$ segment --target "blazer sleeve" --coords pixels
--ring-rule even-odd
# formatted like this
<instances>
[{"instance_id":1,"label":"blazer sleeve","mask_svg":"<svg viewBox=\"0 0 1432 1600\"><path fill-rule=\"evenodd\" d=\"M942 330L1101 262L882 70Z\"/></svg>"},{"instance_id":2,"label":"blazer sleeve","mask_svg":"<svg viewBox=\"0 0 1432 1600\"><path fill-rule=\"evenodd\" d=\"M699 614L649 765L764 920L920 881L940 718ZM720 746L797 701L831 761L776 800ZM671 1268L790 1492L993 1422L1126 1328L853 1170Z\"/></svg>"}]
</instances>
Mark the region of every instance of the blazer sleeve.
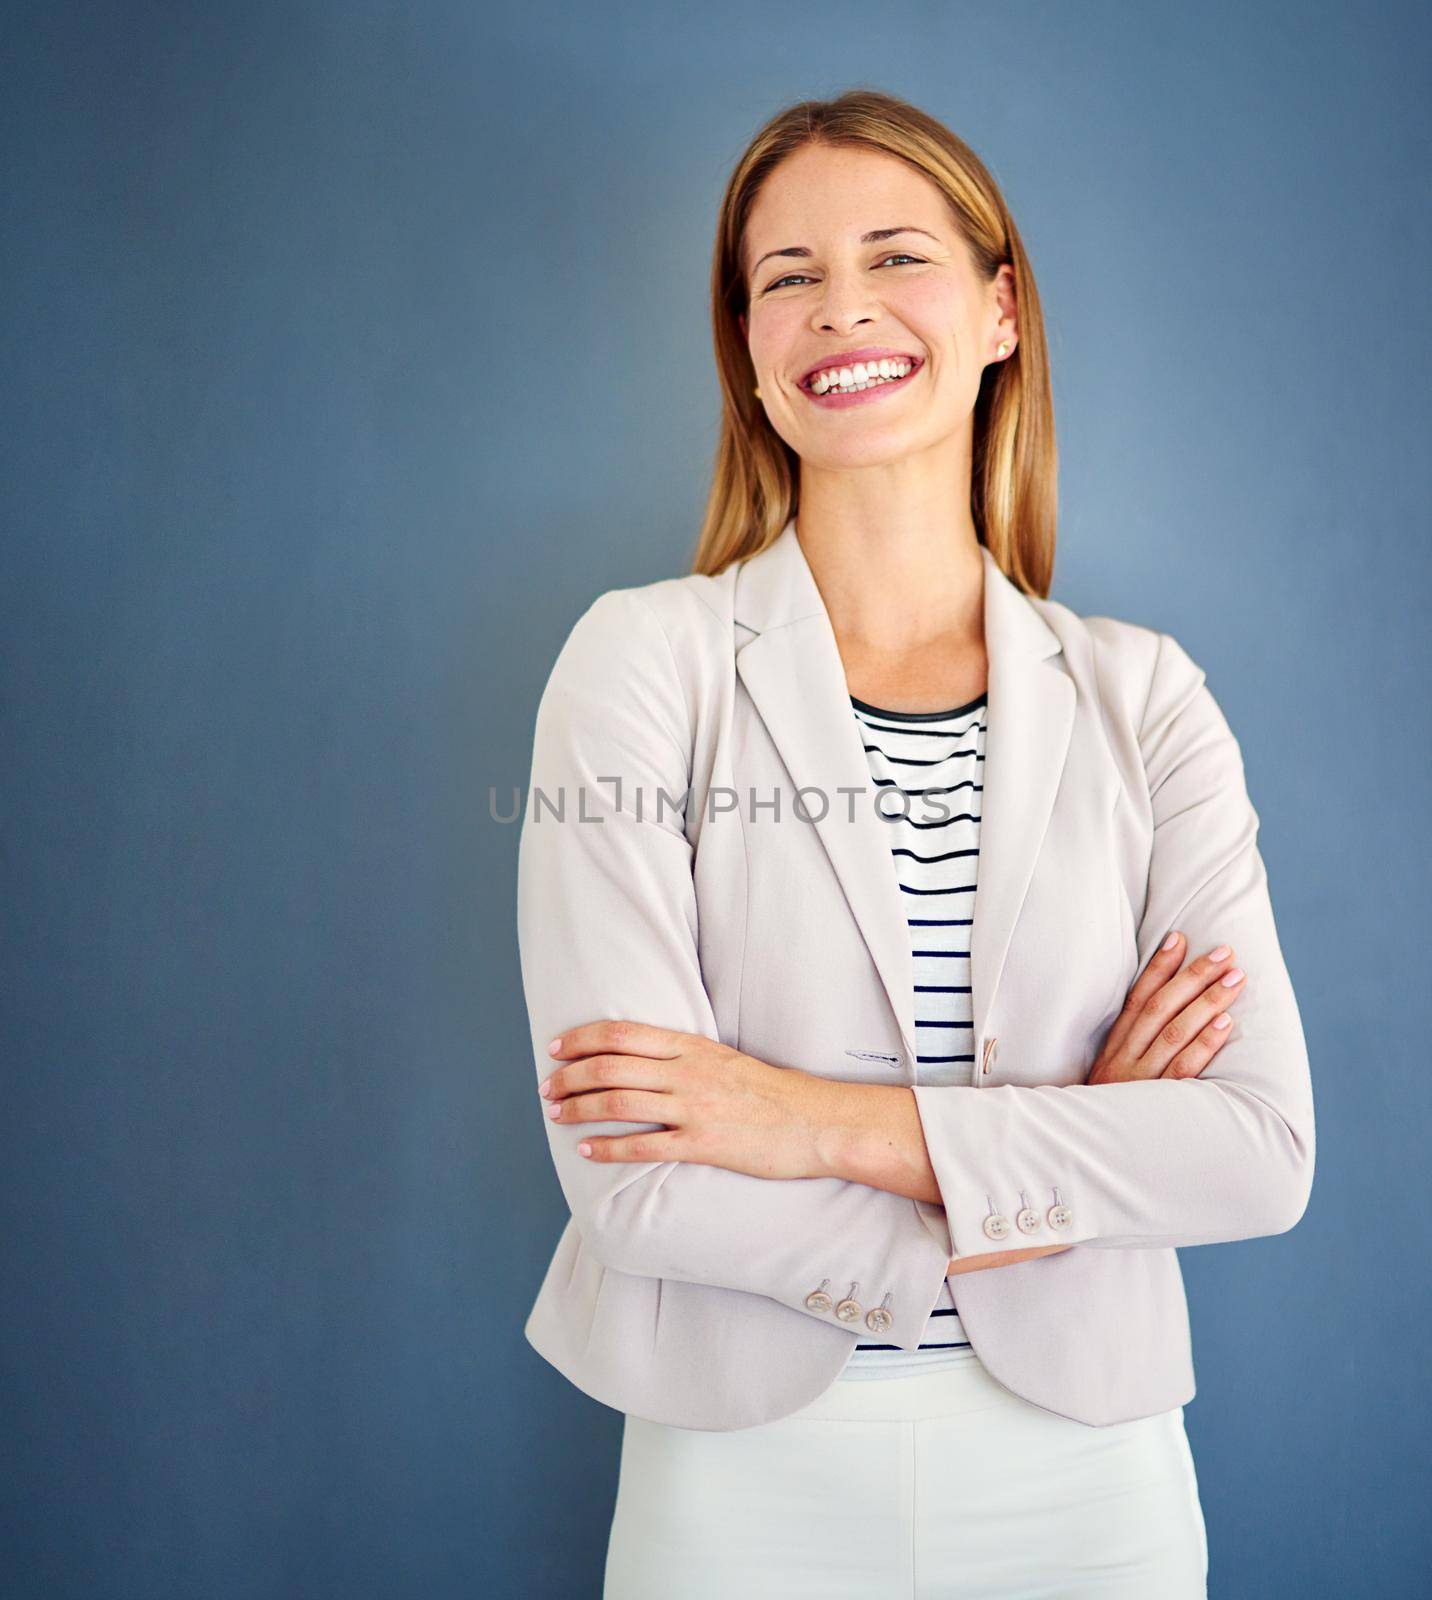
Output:
<instances>
[{"instance_id":1,"label":"blazer sleeve","mask_svg":"<svg viewBox=\"0 0 1432 1600\"><path fill-rule=\"evenodd\" d=\"M537 710L529 793L520 835L517 883L519 952L538 1081L555 1068L547 1044L564 1030L597 1019L625 1019L720 1039L698 956L698 906L684 818L692 762L694 714L667 636L654 607L634 589L604 592L576 622L555 662ZM533 1090L534 1116L541 1117L560 1184L582 1240L604 1266L630 1274L708 1284L765 1296L831 1325L831 1312L807 1309L805 1298L823 1283L837 1302L856 1280L862 1307L877 1306L888 1292L893 1325L882 1338L915 1349L941 1289L952 1251L941 1209L843 1178L768 1179L681 1160L595 1163L576 1151L581 1138L662 1128L653 1122L553 1123Z\"/></svg>"},{"instance_id":2,"label":"blazer sleeve","mask_svg":"<svg viewBox=\"0 0 1432 1600\"><path fill-rule=\"evenodd\" d=\"M1139 972L1172 927L1184 930L1189 958L1226 941L1249 979L1232 1009L1231 1036L1198 1077L1095 1085L1005 1085L984 1089L913 1088L957 1256L975 1256L1010 1247L986 1238L982 1223L991 1210L1012 1216L1022 1189L1043 1213L1057 1194L1073 1218L1056 1236L1046 1224L1037 1237L1100 1247L1174 1247L1230 1241L1285 1232L1297 1223L1308 1202L1314 1167L1315 1129L1308 1055L1296 999L1277 936L1263 860L1255 842L1260 821L1247 793L1241 751L1199 668L1172 637L1160 633L1148 698L1137 731L1154 823L1146 902L1137 936Z\"/></svg>"}]
</instances>

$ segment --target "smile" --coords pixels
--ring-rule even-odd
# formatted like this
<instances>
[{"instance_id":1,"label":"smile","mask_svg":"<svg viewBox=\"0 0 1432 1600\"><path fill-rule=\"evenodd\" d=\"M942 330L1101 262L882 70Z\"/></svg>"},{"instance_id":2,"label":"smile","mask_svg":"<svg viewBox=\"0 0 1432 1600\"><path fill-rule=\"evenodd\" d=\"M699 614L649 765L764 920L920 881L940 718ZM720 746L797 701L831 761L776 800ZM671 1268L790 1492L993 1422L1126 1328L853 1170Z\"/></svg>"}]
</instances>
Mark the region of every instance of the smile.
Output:
<instances>
[{"instance_id":1,"label":"smile","mask_svg":"<svg viewBox=\"0 0 1432 1600\"><path fill-rule=\"evenodd\" d=\"M869 403L908 385L925 364L917 358L898 358L818 371L810 380L798 386L812 403L830 409L838 409Z\"/></svg>"}]
</instances>

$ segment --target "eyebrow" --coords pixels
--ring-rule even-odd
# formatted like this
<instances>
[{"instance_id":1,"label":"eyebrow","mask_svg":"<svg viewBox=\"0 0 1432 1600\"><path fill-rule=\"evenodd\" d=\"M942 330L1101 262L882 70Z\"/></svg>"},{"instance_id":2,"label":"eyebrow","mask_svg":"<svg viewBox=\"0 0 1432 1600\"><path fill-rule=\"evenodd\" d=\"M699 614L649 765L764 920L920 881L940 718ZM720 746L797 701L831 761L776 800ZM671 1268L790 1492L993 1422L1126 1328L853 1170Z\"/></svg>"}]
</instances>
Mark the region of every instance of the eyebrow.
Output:
<instances>
[{"instance_id":1,"label":"eyebrow","mask_svg":"<svg viewBox=\"0 0 1432 1600\"><path fill-rule=\"evenodd\" d=\"M939 243L938 237L927 230L909 225L894 227L869 231L861 235L859 242L865 244L876 242L904 233L920 233ZM808 247L798 246L791 246L764 253L749 271L752 278L764 261L775 256L809 258L813 253Z\"/></svg>"}]
</instances>

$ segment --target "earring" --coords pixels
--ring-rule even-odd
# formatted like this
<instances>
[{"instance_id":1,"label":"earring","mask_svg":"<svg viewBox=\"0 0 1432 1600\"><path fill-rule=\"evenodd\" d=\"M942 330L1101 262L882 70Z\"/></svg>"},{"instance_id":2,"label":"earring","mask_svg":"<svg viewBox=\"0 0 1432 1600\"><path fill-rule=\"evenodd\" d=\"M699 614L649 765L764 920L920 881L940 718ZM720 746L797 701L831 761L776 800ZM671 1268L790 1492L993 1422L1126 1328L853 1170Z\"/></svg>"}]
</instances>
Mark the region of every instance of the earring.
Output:
<instances>
[{"instance_id":1,"label":"earring","mask_svg":"<svg viewBox=\"0 0 1432 1600\"><path fill-rule=\"evenodd\" d=\"M997 355L1001 358L1005 357L1009 348L1008 342L1003 341L998 345Z\"/></svg>"},{"instance_id":2,"label":"earring","mask_svg":"<svg viewBox=\"0 0 1432 1600\"><path fill-rule=\"evenodd\" d=\"M756 386L753 391L755 397L759 399L761 396L761 392L759 386Z\"/></svg>"}]
</instances>

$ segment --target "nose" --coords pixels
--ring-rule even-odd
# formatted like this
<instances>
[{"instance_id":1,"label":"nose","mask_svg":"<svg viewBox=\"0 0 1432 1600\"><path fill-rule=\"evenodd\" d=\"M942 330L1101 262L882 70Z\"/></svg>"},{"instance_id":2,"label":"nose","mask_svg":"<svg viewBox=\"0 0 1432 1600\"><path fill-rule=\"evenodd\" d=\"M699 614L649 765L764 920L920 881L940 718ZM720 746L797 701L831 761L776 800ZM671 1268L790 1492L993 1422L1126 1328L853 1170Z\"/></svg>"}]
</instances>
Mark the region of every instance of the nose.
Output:
<instances>
[{"instance_id":1,"label":"nose","mask_svg":"<svg viewBox=\"0 0 1432 1600\"><path fill-rule=\"evenodd\" d=\"M812 327L815 332L843 337L850 329L878 320L879 310L872 293L871 285L858 273L847 273L833 268L825 280L824 290L812 312Z\"/></svg>"}]
</instances>

